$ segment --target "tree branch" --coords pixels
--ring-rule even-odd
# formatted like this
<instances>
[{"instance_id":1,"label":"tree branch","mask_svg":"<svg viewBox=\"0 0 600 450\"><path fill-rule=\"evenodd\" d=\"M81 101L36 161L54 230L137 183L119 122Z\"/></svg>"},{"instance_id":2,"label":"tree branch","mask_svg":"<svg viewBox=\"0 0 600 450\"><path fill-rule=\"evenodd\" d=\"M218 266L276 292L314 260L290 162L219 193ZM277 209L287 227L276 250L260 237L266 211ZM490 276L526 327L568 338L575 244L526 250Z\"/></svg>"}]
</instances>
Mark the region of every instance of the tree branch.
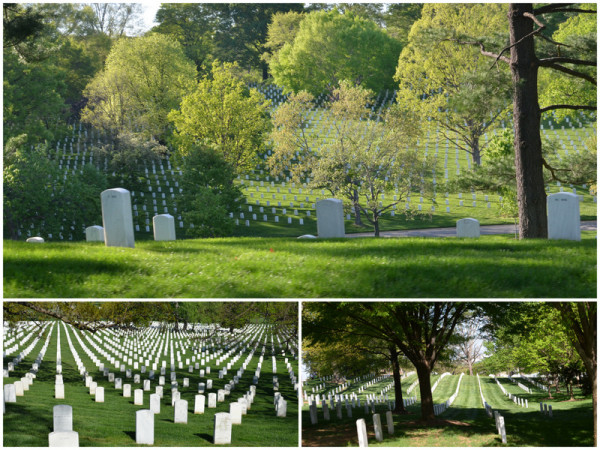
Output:
<instances>
[{"instance_id":1,"label":"tree branch","mask_svg":"<svg viewBox=\"0 0 600 450\"><path fill-rule=\"evenodd\" d=\"M591 76L575 70L556 64L550 64L550 63L545 65L545 67L553 68L554 69L566 73L575 77L581 78L591 83L595 86L597 85L596 79Z\"/></svg>"},{"instance_id":2,"label":"tree branch","mask_svg":"<svg viewBox=\"0 0 600 450\"><path fill-rule=\"evenodd\" d=\"M597 110L597 106L587 105L575 105L560 104L556 105L552 105L542 108L540 108L540 113L546 112L551 110L560 109L588 110L595 111Z\"/></svg>"},{"instance_id":3,"label":"tree branch","mask_svg":"<svg viewBox=\"0 0 600 450\"><path fill-rule=\"evenodd\" d=\"M596 61L580 60L572 58L564 57L553 57L549 58L545 58L538 60L538 66L546 67L556 63L566 63L579 65L592 66L596 67L597 63Z\"/></svg>"}]
</instances>

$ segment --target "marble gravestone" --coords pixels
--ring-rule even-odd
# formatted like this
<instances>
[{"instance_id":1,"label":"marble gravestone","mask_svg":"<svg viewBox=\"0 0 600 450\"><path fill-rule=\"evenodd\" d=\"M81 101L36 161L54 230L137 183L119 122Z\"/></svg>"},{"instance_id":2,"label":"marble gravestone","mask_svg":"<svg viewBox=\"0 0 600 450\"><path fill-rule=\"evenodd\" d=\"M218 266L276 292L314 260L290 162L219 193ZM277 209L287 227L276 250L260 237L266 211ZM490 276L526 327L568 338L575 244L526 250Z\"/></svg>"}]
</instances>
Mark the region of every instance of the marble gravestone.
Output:
<instances>
[{"instance_id":1,"label":"marble gravestone","mask_svg":"<svg viewBox=\"0 0 600 450\"><path fill-rule=\"evenodd\" d=\"M55 405L53 408L53 432L69 431L73 431L73 419L72 406L68 405Z\"/></svg>"},{"instance_id":2,"label":"marble gravestone","mask_svg":"<svg viewBox=\"0 0 600 450\"><path fill-rule=\"evenodd\" d=\"M102 212L105 246L128 247L134 248L135 244L130 193L128 190L121 188L107 189L101 193Z\"/></svg>"},{"instance_id":3,"label":"marble gravestone","mask_svg":"<svg viewBox=\"0 0 600 450\"><path fill-rule=\"evenodd\" d=\"M456 229L456 233L458 238L480 238L480 224L477 219L469 218L457 220Z\"/></svg>"},{"instance_id":4,"label":"marble gravestone","mask_svg":"<svg viewBox=\"0 0 600 450\"><path fill-rule=\"evenodd\" d=\"M48 437L49 443L49 447L79 447L79 437L77 432L73 431L60 431L49 433Z\"/></svg>"},{"instance_id":5,"label":"marble gravestone","mask_svg":"<svg viewBox=\"0 0 600 450\"><path fill-rule=\"evenodd\" d=\"M345 232L343 210L343 202L338 199L325 199L316 203L317 225L317 233L319 238L336 238L345 237Z\"/></svg>"},{"instance_id":6,"label":"marble gravestone","mask_svg":"<svg viewBox=\"0 0 600 450\"><path fill-rule=\"evenodd\" d=\"M94 226L87 227L85 230L86 237L86 241L89 242L104 242L105 238L104 237L104 231L103 227L98 225L94 225Z\"/></svg>"},{"instance_id":7,"label":"marble gravestone","mask_svg":"<svg viewBox=\"0 0 600 450\"><path fill-rule=\"evenodd\" d=\"M176 240L175 231L175 224L174 217L169 214L161 214L153 217L154 241L171 241Z\"/></svg>"},{"instance_id":8,"label":"marble gravestone","mask_svg":"<svg viewBox=\"0 0 600 450\"><path fill-rule=\"evenodd\" d=\"M548 223L548 239L560 239L580 241L581 239L579 195L567 192L561 192L547 196Z\"/></svg>"},{"instance_id":9,"label":"marble gravestone","mask_svg":"<svg viewBox=\"0 0 600 450\"><path fill-rule=\"evenodd\" d=\"M149 410L137 410L136 413L136 443L141 444L154 445L154 415L153 411Z\"/></svg>"},{"instance_id":10,"label":"marble gravestone","mask_svg":"<svg viewBox=\"0 0 600 450\"><path fill-rule=\"evenodd\" d=\"M232 426L232 422L230 414L222 412L223 413L216 413L214 416L214 433L213 442L215 445L224 444L231 444Z\"/></svg>"}]
</instances>

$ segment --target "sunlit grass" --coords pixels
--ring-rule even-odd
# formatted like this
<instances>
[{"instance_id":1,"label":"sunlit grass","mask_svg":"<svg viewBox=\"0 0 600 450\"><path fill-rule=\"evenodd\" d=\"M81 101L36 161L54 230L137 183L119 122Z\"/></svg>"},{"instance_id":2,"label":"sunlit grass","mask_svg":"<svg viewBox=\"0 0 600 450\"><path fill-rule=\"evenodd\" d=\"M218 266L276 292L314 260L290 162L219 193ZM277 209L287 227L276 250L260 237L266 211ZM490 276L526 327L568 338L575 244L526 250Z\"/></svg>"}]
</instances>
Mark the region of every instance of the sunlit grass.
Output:
<instances>
[{"instance_id":1,"label":"sunlit grass","mask_svg":"<svg viewBox=\"0 0 600 450\"><path fill-rule=\"evenodd\" d=\"M136 242L136 249L107 247L100 243L48 243L41 245L4 241L4 297L137 297L374 297L394 298L417 297L445 298L454 297L558 297L587 298L596 296L596 241L593 232L583 232L581 242L548 240L516 240L509 236L483 236L479 239L425 238L301 240L281 238L233 238L160 242L148 241Z\"/></svg>"}]
</instances>

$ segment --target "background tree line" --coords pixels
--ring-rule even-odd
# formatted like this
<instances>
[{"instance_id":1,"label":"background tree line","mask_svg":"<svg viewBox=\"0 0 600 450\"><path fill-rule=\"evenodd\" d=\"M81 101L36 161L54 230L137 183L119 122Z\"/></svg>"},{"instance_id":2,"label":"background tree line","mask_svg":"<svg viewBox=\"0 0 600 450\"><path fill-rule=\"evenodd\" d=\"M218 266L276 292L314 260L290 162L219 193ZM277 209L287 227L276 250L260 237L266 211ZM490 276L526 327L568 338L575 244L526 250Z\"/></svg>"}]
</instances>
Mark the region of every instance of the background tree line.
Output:
<instances>
[{"instance_id":1,"label":"background tree line","mask_svg":"<svg viewBox=\"0 0 600 450\"><path fill-rule=\"evenodd\" d=\"M89 167L81 183L90 185L94 191L116 183L130 187L141 181L136 174L142 163L170 156L183 158L188 186L203 186L196 197L184 198L181 210L201 224L193 233L204 237L230 233L231 228L225 213L236 210L240 196L232 179L257 162L256 155L283 122L271 122L267 103L246 86L249 81L273 82L298 95L321 96L308 109L323 103L334 112L342 87L373 93L386 89L397 90L397 102L403 122L412 126L400 134L411 143L422 137L422 122L434 120L448 139L473 156L474 168L461 182L471 188L489 188L490 172L509 173L500 182L514 205L512 215L518 215L521 237L546 237L544 183L549 180L595 184L595 142L589 144L590 152L561 161L551 158L551 143L542 147L538 132L541 113L596 109L595 8L591 5L543 6L534 10L510 10L506 5L446 4L192 4L162 4L156 16L157 26L142 35L139 23L140 4L4 4L4 145L20 148L5 164L4 182L9 194L30 184L24 166L37 155L48 156L50 143L66 135L66 124L80 119L101 131L107 139L92 151L109 162L110 171L120 172L114 180ZM357 213L378 225L377 195L359 201L359 181L381 177L375 168L360 176L355 169L340 174L342 161L365 160L369 148L378 148L383 139L374 136L342 151L338 160L300 168L315 179L339 179L333 190L342 190ZM516 127L529 132L513 141L514 151L487 158L482 136L498 126L498 118L506 114L512 101L515 120L534 104L537 127ZM522 86L508 68L509 54L538 39L536 81L516 97ZM5 223L28 222L36 209L53 210L39 202L52 197L47 186L43 195L28 195L29 210L18 209L19 197L5 197ZM530 28L519 39L510 38L519 19ZM38 223L58 234L48 215L37 217ZM425 195L429 188L402 177L409 187ZM41 178L52 181L54 168L48 161ZM412 158L398 150L379 157ZM289 150L275 140L275 151L280 156ZM209 161L220 168L216 171L199 170ZM208 215L198 210L198 202L210 205ZM97 205L90 204L90 216L100 217ZM59 191L67 189L60 180L53 179ZM14 227L8 227L6 236L15 237ZM202 112L208 123L193 119ZM357 120L347 108L348 116L341 119ZM382 184L372 192L388 189Z\"/></svg>"}]
</instances>

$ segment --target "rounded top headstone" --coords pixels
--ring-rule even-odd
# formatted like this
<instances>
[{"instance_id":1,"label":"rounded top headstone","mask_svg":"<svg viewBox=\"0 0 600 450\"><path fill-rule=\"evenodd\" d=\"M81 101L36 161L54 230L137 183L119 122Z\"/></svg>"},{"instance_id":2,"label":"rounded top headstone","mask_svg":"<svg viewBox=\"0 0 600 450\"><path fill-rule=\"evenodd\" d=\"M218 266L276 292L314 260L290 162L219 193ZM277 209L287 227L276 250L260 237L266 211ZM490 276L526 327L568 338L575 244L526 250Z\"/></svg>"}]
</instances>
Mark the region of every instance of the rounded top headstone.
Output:
<instances>
[{"instance_id":1,"label":"rounded top headstone","mask_svg":"<svg viewBox=\"0 0 600 450\"><path fill-rule=\"evenodd\" d=\"M31 243L43 243L45 242L43 238L41 237L31 237L27 239L26 242Z\"/></svg>"}]
</instances>

